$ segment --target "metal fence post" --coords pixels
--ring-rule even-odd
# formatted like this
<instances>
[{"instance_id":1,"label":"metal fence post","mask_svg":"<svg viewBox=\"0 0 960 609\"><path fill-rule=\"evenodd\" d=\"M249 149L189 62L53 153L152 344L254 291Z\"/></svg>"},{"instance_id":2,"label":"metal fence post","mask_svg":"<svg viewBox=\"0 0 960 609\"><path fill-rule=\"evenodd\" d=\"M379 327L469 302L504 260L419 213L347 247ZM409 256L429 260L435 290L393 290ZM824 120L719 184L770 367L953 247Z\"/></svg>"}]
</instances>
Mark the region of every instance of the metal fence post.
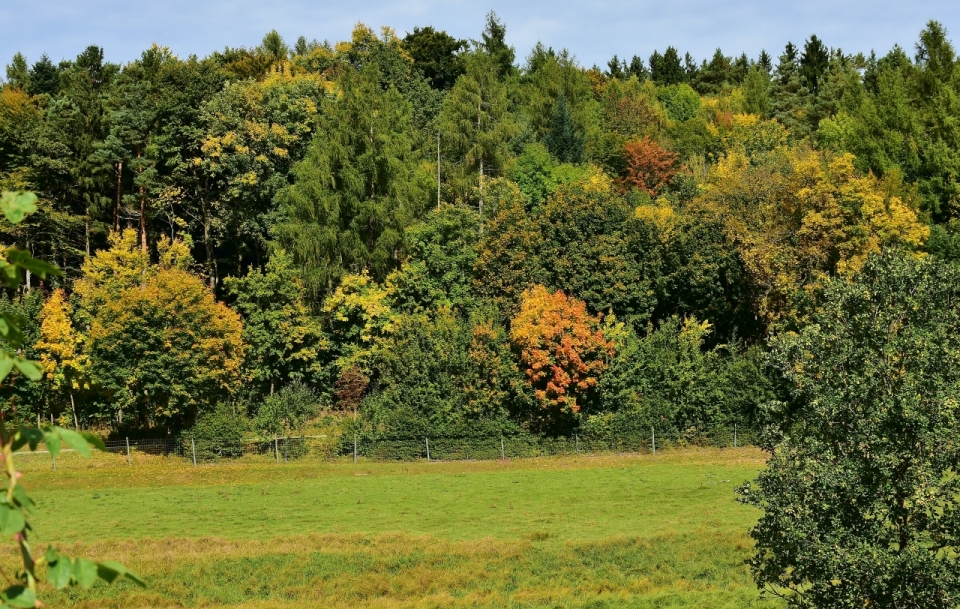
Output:
<instances>
[{"instance_id":1,"label":"metal fence post","mask_svg":"<svg viewBox=\"0 0 960 609\"><path fill-rule=\"evenodd\" d=\"M652 450L654 455L656 455L656 446L655 429L652 425L651 427L652 437Z\"/></svg>"},{"instance_id":2,"label":"metal fence post","mask_svg":"<svg viewBox=\"0 0 960 609\"><path fill-rule=\"evenodd\" d=\"M128 465L132 465L131 454L130 446L129 441L129 437L125 438L126 444L126 448L128 460Z\"/></svg>"},{"instance_id":3,"label":"metal fence post","mask_svg":"<svg viewBox=\"0 0 960 609\"><path fill-rule=\"evenodd\" d=\"M357 435L355 432L353 442L353 462L356 463L357 461Z\"/></svg>"},{"instance_id":4,"label":"metal fence post","mask_svg":"<svg viewBox=\"0 0 960 609\"><path fill-rule=\"evenodd\" d=\"M430 456L429 441L427 437L425 437L426 451L426 456L428 463L430 460Z\"/></svg>"},{"instance_id":5,"label":"metal fence post","mask_svg":"<svg viewBox=\"0 0 960 609\"><path fill-rule=\"evenodd\" d=\"M285 447L284 456L285 462L289 462L289 443L290 439L288 435L285 440Z\"/></svg>"},{"instance_id":6,"label":"metal fence post","mask_svg":"<svg viewBox=\"0 0 960 609\"><path fill-rule=\"evenodd\" d=\"M738 446L737 435L737 425L735 422L734 437L734 448L737 448Z\"/></svg>"},{"instance_id":7,"label":"metal fence post","mask_svg":"<svg viewBox=\"0 0 960 609\"><path fill-rule=\"evenodd\" d=\"M578 434L575 433L575 439L576 455L580 456L578 455L580 454L579 447L579 441Z\"/></svg>"},{"instance_id":8,"label":"metal fence post","mask_svg":"<svg viewBox=\"0 0 960 609\"><path fill-rule=\"evenodd\" d=\"M501 459L505 461L505 448L504 439L502 435L501 435L500 439L501 449Z\"/></svg>"},{"instance_id":9,"label":"metal fence post","mask_svg":"<svg viewBox=\"0 0 960 609\"><path fill-rule=\"evenodd\" d=\"M275 436L274 440L275 450L275 459L278 464L279 462L278 440Z\"/></svg>"},{"instance_id":10,"label":"metal fence post","mask_svg":"<svg viewBox=\"0 0 960 609\"><path fill-rule=\"evenodd\" d=\"M195 441L192 437L191 441L192 449L193 465L195 466L197 465L196 454L195 445Z\"/></svg>"}]
</instances>

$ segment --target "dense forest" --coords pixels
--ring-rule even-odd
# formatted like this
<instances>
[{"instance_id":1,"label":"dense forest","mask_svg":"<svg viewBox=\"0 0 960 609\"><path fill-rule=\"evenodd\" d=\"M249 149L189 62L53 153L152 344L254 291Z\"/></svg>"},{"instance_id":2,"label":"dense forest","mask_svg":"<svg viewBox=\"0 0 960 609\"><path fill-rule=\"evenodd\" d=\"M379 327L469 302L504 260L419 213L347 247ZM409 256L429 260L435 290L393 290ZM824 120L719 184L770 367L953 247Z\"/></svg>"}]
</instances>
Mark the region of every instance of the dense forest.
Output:
<instances>
[{"instance_id":1,"label":"dense forest","mask_svg":"<svg viewBox=\"0 0 960 609\"><path fill-rule=\"evenodd\" d=\"M11 58L0 94L0 187L37 193L39 209L20 224L1 224L2 241L58 265L64 275L50 280L31 279L2 297L0 309L23 320L25 353L44 367L43 383L14 375L1 389L4 411L18 418L125 434L175 435L197 424L232 425L260 434L291 433L322 412L342 429L400 435L662 430L694 443L731 424L756 429L783 391L785 372L770 363L770 343L810 327L833 283L852 282L883 252L902 260L960 261L960 61L942 25L931 20L910 52L896 46L883 56L845 53L812 35L800 47L788 42L779 57L715 54L702 62L674 48L586 68L569 52L536 45L522 61L508 42L506 26L491 12L478 40L461 40L428 26L400 35L358 24L346 42L288 41L271 31L257 48L234 48L182 59L156 44L124 66L105 62L102 48L90 46L72 60Z\"/></svg>"}]
</instances>

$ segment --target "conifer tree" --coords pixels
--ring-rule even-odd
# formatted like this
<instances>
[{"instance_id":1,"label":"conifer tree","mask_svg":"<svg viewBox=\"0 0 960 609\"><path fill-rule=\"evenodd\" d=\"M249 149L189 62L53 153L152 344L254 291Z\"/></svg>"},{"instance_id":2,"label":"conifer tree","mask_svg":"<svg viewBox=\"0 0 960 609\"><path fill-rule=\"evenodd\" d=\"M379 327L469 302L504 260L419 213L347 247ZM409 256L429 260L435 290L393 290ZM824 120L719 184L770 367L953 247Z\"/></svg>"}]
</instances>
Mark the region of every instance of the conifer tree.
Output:
<instances>
[{"instance_id":1,"label":"conifer tree","mask_svg":"<svg viewBox=\"0 0 960 609\"><path fill-rule=\"evenodd\" d=\"M573 119L565 96L562 94L556 99L550 124L550 131L544 142L555 158L562 163L579 163L583 160L585 139L583 133Z\"/></svg>"}]
</instances>

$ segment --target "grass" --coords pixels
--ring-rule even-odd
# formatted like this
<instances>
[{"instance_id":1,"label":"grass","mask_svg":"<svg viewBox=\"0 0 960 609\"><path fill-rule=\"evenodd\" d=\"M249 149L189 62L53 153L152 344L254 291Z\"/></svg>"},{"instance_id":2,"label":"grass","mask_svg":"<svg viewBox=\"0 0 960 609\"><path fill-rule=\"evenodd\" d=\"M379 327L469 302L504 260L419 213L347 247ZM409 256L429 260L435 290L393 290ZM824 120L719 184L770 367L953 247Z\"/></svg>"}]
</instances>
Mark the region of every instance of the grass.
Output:
<instances>
[{"instance_id":1,"label":"grass","mask_svg":"<svg viewBox=\"0 0 960 609\"><path fill-rule=\"evenodd\" d=\"M745 532L757 515L734 501L733 488L763 467L762 454L752 449L670 451L660 455L536 459L507 462L397 463L276 463L256 459L194 468L180 460L142 459L131 467L106 455L87 463L63 463L57 473L22 459L39 513L35 521L40 547L50 542L74 555L119 559L150 581L146 592L125 584L47 596L54 605L76 607L417 607L617 608L626 607L775 607L772 601L761 601L743 563L752 545Z\"/></svg>"}]
</instances>

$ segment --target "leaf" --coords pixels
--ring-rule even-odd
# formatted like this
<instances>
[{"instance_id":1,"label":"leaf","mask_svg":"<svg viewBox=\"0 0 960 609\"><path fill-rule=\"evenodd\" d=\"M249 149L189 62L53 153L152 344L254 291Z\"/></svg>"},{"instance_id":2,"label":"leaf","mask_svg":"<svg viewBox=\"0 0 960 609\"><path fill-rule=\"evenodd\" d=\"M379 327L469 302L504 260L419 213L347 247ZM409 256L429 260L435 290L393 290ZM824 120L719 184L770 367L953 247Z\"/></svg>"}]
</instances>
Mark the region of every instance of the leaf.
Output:
<instances>
[{"instance_id":1,"label":"leaf","mask_svg":"<svg viewBox=\"0 0 960 609\"><path fill-rule=\"evenodd\" d=\"M38 443L44 439L43 433L39 428L33 427L21 426L13 442L12 449L15 451L29 444L31 450L36 450Z\"/></svg>"},{"instance_id":2,"label":"leaf","mask_svg":"<svg viewBox=\"0 0 960 609\"><path fill-rule=\"evenodd\" d=\"M36 194L29 192L14 192L4 191L0 197L0 210L6 217L8 221L15 224L21 222L26 215L37 210L36 204L37 200Z\"/></svg>"},{"instance_id":3,"label":"leaf","mask_svg":"<svg viewBox=\"0 0 960 609\"><path fill-rule=\"evenodd\" d=\"M14 498L19 506L28 513L32 514L34 503L27 494L22 484L18 484L14 489ZM26 528L30 528L29 523Z\"/></svg>"},{"instance_id":4,"label":"leaf","mask_svg":"<svg viewBox=\"0 0 960 609\"><path fill-rule=\"evenodd\" d=\"M7 536L13 535L20 532L24 529L26 522L24 517L20 510L5 503L0 504L0 534Z\"/></svg>"},{"instance_id":5,"label":"leaf","mask_svg":"<svg viewBox=\"0 0 960 609\"><path fill-rule=\"evenodd\" d=\"M73 574L74 578L81 587L88 590L93 584L97 578L98 570L97 564L90 560L85 558L79 558L73 561Z\"/></svg>"},{"instance_id":6,"label":"leaf","mask_svg":"<svg viewBox=\"0 0 960 609\"><path fill-rule=\"evenodd\" d=\"M106 447L102 439L95 435L89 432L80 432L81 436L92 446L97 449L102 451L106 451Z\"/></svg>"},{"instance_id":7,"label":"leaf","mask_svg":"<svg viewBox=\"0 0 960 609\"><path fill-rule=\"evenodd\" d=\"M37 599L34 591L24 586L16 585L8 588L1 593L0 596L6 603L13 607L20 608L32 608L36 606Z\"/></svg>"},{"instance_id":8,"label":"leaf","mask_svg":"<svg viewBox=\"0 0 960 609\"><path fill-rule=\"evenodd\" d=\"M31 272L45 279L49 276L56 276L63 275L61 271L47 262L34 258L27 251L18 249L11 249L6 251L7 260L18 267Z\"/></svg>"},{"instance_id":9,"label":"leaf","mask_svg":"<svg viewBox=\"0 0 960 609\"><path fill-rule=\"evenodd\" d=\"M31 380L38 381L42 379L43 374L41 368L34 362L25 358L19 357L14 359L14 364L22 374Z\"/></svg>"},{"instance_id":10,"label":"leaf","mask_svg":"<svg viewBox=\"0 0 960 609\"><path fill-rule=\"evenodd\" d=\"M52 459L56 459L60 451L61 445L61 438L56 432L44 432L44 441L50 453Z\"/></svg>"},{"instance_id":11,"label":"leaf","mask_svg":"<svg viewBox=\"0 0 960 609\"><path fill-rule=\"evenodd\" d=\"M14 363L14 357L3 351L0 351L0 381L6 378L12 370Z\"/></svg>"},{"instance_id":12,"label":"leaf","mask_svg":"<svg viewBox=\"0 0 960 609\"><path fill-rule=\"evenodd\" d=\"M76 450L85 457L89 457L91 453L90 449L90 445L85 437L78 432L60 427L55 427L54 430L58 433L60 437L67 445Z\"/></svg>"},{"instance_id":13,"label":"leaf","mask_svg":"<svg viewBox=\"0 0 960 609\"><path fill-rule=\"evenodd\" d=\"M126 567L115 561L104 561L97 564L97 568L98 576L109 583L112 583L120 577L125 577L142 587L146 587L145 582L140 577L126 569Z\"/></svg>"},{"instance_id":14,"label":"leaf","mask_svg":"<svg viewBox=\"0 0 960 609\"><path fill-rule=\"evenodd\" d=\"M0 316L0 330L9 346L14 349L20 346L22 342L22 333L21 328L24 324L24 320L17 316L7 313L2 313Z\"/></svg>"},{"instance_id":15,"label":"leaf","mask_svg":"<svg viewBox=\"0 0 960 609\"><path fill-rule=\"evenodd\" d=\"M67 556L60 555L50 546L46 552L45 557L48 565L47 574L48 581L58 590L67 587L71 582L73 575L73 561Z\"/></svg>"}]
</instances>

